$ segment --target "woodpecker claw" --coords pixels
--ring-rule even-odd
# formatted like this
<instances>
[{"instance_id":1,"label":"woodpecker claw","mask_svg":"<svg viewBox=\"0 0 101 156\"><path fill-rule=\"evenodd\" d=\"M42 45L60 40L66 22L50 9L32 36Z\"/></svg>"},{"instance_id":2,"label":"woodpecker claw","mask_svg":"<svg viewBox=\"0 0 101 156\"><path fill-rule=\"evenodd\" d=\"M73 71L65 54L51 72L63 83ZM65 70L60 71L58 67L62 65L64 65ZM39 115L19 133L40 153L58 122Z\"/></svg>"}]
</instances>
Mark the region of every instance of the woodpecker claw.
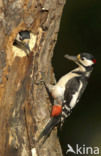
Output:
<instances>
[{"instance_id":1,"label":"woodpecker claw","mask_svg":"<svg viewBox=\"0 0 101 156\"><path fill-rule=\"evenodd\" d=\"M38 80L40 81L35 81L35 84L38 85L42 84L43 85L44 84L45 86L45 81L43 80Z\"/></svg>"},{"instance_id":2,"label":"woodpecker claw","mask_svg":"<svg viewBox=\"0 0 101 156\"><path fill-rule=\"evenodd\" d=\"M45 72L39 71L39 72L41 75L41 79L35 82L35 84L40 85L41 84L45 86L46 86L46 81L44 80L45 76Z\"/></svg>"}]
</instances>

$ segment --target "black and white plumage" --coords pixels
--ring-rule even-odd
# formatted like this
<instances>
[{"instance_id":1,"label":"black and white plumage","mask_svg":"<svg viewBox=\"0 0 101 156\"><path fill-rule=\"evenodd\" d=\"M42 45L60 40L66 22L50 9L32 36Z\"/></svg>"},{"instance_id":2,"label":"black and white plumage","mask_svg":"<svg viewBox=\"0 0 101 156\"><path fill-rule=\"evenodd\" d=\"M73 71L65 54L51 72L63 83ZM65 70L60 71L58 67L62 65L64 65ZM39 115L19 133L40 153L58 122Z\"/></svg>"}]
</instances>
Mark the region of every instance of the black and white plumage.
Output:
<instances>
[{"instance_id":1,"label":"black and white plumage","mask_svg":"<svg viewBox=\"0 0 101 156\"><path fill-rule=\"evenodd\" d=\"M40 135L39 138L40 140L44 135L45 139L51 132L51 131L55 126L60 124L62 126L63 123L66 118L70 115L72 110L76 105L79 101L81 97L85 90L88 83L88 80L93 69L93 67L96 62L96 61L92 55L88 53L82 53L75 56L64 55L66 56L64 57L74 62L78 65L78 67L65 75L62 77L60 79L55 85L46 84L46 86L54 99L54 104L52 110L51 118L49 122L44 129ZM61 107L62 109L59 108Z\"/></svg>"},{"instance_id":2,"label":"black and white plumage","mask_svg":"<svg viewBox=\"0 0 101 156\"><path fill-rule=\"evenodd\" d=\"M29 42L30 38L30 32L26 30L24 31L20 31L17 35L15 40L14 41L13 45L14 45L19 48L25 51L26 54L28 55L30 52Z\"/></svg>"}]
</instances>

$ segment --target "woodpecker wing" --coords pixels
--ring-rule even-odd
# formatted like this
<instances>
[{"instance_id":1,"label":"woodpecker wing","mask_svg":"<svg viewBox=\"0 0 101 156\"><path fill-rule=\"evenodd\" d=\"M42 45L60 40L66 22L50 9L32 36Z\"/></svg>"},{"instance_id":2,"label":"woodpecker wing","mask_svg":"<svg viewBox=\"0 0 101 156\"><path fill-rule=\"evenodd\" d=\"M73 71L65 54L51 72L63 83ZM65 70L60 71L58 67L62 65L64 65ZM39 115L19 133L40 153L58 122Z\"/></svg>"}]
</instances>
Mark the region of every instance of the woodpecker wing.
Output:
<instances>
[{"instance_id":1,"label":"woodpecker wing","mask_svg":"<svg viewBox=\"0 0 101 156\"><path fill-rule=\"evenodd\" d=\"M70 80L66 83L65 89L64 96L63 108L61 116L61 126L63 125L64 119L68 117L69 116L71 112L70 110L73 108L74 108L74 107L81 97L81 96L83 93L87 85L87 79L86 81L85 77L81 76L81 77L79 76L77 77L75 77Z\"/></svg>"},{"instance_id":2,"label":"woodpecker wing","mask_svg":"<svg viewBox=\"0 0 101 156\"><path fill-rule=\"evenodd\" d=\"M87 85L87 79L83 76L80 76L76 77L72 78L74 79L68 80L70 81L66 84L65 89L66 87L64 95L64 102L65 100L68 106L69 106L71 102L71 101L74 97L72 96L75 96L76 101L73 101L75 102L73 103L78 102L82 95ZM81 88L80 86L81 84Z\"/></svg>"},{"instance_id":3,"label":"woodpecker wing","mask_svg":"<svg viewBox=\"0 0 101 156\"><path fill-rule=\"evenodd\" d=\"M75 77L73 78L66 83L64 95L64 101L66 101L68 107L70 107L70 103L73 97L73 94L74 96L77 91L78 91L80 84L80 78L79 77Z\"/></svg>"},{"instance_id":4,"label":"woodpecker wing","mask_svg":"<svg viewBox=\"0 0 101 156\"><path fill-rule=\"evenodd\" d=\"M82 89L81 87L80 93L78 97L77 102L78 103L82 96L88 84L88 78L83 75L82 75L79 80L80 80L82 84Z\"/></svg>"}]
</instances>

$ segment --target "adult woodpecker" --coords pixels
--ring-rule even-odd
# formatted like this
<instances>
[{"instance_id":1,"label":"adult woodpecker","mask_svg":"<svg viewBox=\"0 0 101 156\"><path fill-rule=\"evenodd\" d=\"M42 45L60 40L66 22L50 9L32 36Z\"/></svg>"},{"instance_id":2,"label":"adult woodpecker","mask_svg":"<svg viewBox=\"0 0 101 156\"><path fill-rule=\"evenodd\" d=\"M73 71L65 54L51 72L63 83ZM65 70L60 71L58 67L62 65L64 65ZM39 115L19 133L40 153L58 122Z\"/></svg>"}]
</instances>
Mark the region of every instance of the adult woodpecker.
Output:
<instances>
[{"instance_id":1,"label":"adult woodpecker","mask_svg":"<svg viewBox=\"0 0 101 156\"><path fill-rule=\"evenodd\" d=\"M47 137L48 137L54 127L58 125L62 126L64 122L65 119L70 115L72 110L76 105L79 101L88 83L88 79L93 69L93 67L96 62L96 61L94 58L94 56L88 53L82 53L75 56L64 55L66 56L64 57L76 63L78 67L73 70L62 77L60 79L55 85L48 84L44 84L46 85L46 87L51 94L54 99L54 104L52 108L51 117L50 121L48 123L44 129L41 133L38 139L38 141L42 138L44 138L45 141Z\"/></svg>"},{"instance_id":2,"label":"adult woodpecker","mask_svg":"<svg viewBox=\"0 0 101 156\"><path fill-rule=\"evenodd\" d=\"M20 31L17 35L15 40L14 41L13 45L14 45L19 48L25 51L25 52L28 56L30 52L29 44L30 36L30 32L26 30L24 31Z\"/></svg>"}]
</instances>

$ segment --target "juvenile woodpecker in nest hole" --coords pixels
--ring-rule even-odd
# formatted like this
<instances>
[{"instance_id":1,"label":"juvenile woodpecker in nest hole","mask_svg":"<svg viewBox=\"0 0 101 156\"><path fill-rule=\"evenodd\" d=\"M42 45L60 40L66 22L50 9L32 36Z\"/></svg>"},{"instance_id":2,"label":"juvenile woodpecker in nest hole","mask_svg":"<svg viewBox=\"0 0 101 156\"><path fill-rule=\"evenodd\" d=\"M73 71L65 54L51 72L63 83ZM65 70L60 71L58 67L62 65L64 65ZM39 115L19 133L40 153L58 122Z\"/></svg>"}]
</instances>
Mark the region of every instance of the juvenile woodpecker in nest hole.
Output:
<instances>
[{"instance_id":1,"label":"juvenile woodpecker in nest hole","mask_svg":"<svg viewBox=\"0 0 101 156\"><path fill-rule=\"evenodd\" d=\"M25 52L28 56L30 52L29 44L30 36L30 32L26 30L24 31L20 31L17 35L15 40L14 41L13 45L14 45L19 48L25 51Z\"/></svg>"},{"instance_id":2,"label":"juvenile woodpecker in nest hole","mask_svg":"<svg viewBox=\"0 0 101 156\"><path fill-rule=\"evenodd\" d=\"M77 64L78 67L68 73L62 77L60 79L55 85L47 84L45 84L46 87L54 99L54 104L52 108L51 117L50 121L48 123L44 129L41 133L38 139L38 141L43 138L44 138L44 142L49 135L54 127L59 125L62 126L64 122L65 119L70 115L72 110L76 105L79 101L88 83L88 80L93 69L94 65L96 62L94 56L88 53L82 53L75 56L73 56L65 55L65 58L72 61Z\"/></svg>"}]
</instances>

